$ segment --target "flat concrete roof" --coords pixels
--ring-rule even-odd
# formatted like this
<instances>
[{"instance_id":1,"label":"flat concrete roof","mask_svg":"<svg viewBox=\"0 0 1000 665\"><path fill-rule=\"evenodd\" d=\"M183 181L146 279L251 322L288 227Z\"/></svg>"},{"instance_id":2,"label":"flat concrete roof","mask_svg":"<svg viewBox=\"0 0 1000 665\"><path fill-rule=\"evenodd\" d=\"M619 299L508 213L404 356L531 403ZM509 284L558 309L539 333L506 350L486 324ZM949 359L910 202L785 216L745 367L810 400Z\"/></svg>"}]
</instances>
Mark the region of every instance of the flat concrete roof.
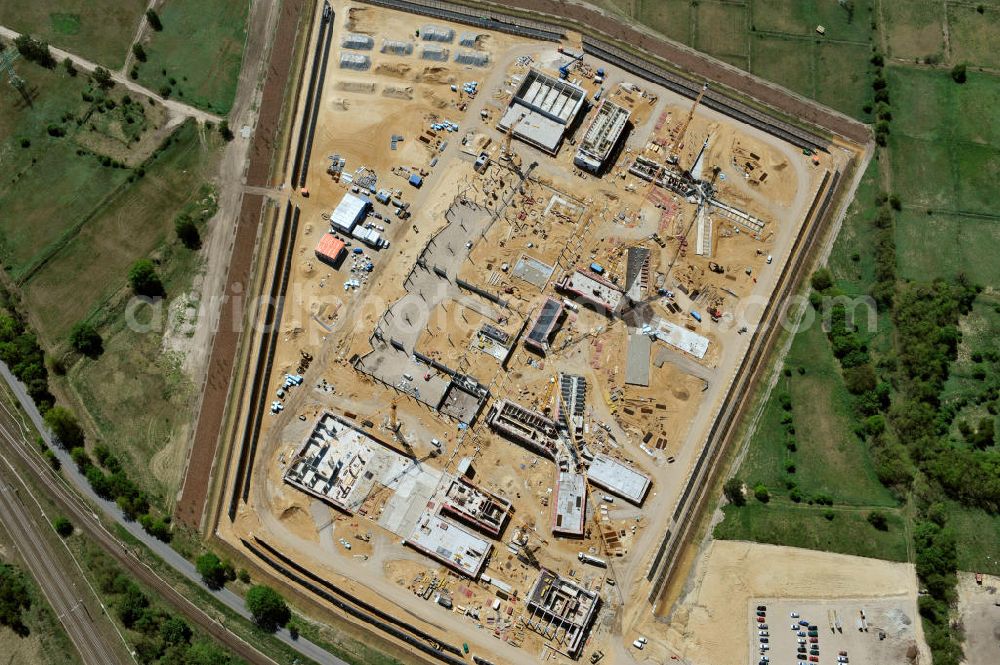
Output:
<instances>
[{"instance_id":1,"label":"flat concrete roof","mask_svg":"<svg viewBox=\"0 0 1000 665\"><path fill-rule=\"evenodd\" d=\"M505 132L512 128L514 136L551 154L557 151L567 127L572 124L585 102L586 92L583 88L548 75L532 68L525 76L506 111L498 123L498 129Z\"/></svg>"},{"instance_id":2,"label":"flat concrete roof","mask_svg":"<svg viewBox=\"0 0 1000 665\"><path fill-rule=\"evenodd\" d=\"M420 516L406 543L462 574L472 578L479 577L493 546L488 541L456 523L435 515L432 506Z\"/></svg>"},{"instance_id":3,"label":"flat concrete roof","mask_svg":"<svg viewBox=\"0 0 1000 665\"><path fill-rule=\"evenodd\" d=\"M651 322L649 329L658 339L695 357L700 359L704 357L708 349L709 339L684 327L663 319L658 319Z\"/></svg>"},{"instance_id":4,"label":"flat concrete roof","mask_svg":"<svg viewBox=\"0 0 1000 665\"><path fill-rule=\"evenodd\" d=\"M625 382L632 385L649 386L650 368L650 356L652 341L648 335L637 333L629 335L626 363Z\"/></svg>"},{"instance_id":5,"label":"flat concrete roof","mask_svg":"<svg viewBox=\"0 0 1000 665\"><path fill-rule=\"evenodd\" d=\"M647 476L616 460L604 454L597 454L591 464L588 471L588 480L597 486L636 505L641 505L649 489L651 481Z\"/></svg>"},{"instance_id":6,"label":"flat concrete roof","mask_svg":"<svg viewBox=\"0 0 1000 665\"><path fill-rule=\"evenodd\" d=\"M586 486L585 477L581 474L559 471L555 489L555 506L552 530L554 534L563 535L582 536L584 532L584 527L586 508Z\"/></svg>"}]
</instances>

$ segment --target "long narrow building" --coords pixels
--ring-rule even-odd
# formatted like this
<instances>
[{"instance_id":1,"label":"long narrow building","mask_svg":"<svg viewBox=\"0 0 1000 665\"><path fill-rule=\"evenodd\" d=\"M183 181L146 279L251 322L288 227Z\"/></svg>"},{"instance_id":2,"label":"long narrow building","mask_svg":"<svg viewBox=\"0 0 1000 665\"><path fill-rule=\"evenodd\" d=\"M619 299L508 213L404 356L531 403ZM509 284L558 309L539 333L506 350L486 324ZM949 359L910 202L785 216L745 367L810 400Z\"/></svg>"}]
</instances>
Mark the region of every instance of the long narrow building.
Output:
<instances>
[{"instance_id":1,"label":"long narrow building","mask_svg":"<svg viewBox=\"0 0 1000 665\"><path fill-rule=\"evenodd\" d=\"M630 111L606 99L599 106L593 119L585 132L574 159L574 165L596 174L600 172L615 146L621 138L628 123L630 115Z\"/></svg>"}]
</instances>

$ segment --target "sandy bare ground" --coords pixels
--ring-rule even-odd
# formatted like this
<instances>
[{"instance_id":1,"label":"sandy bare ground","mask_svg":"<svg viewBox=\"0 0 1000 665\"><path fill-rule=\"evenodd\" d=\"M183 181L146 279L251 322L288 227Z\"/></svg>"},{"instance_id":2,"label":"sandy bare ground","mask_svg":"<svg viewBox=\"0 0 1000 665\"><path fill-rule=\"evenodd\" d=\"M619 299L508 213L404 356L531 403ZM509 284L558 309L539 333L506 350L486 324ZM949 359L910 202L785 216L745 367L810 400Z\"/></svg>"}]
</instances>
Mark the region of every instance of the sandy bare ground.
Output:
<instances>
[{"instance_id":1,"label":"sandy bare ground","mask_svg":"<svg viewBox=\"0 0 1000 665\"><path fill-rule=\"evenodd\" d=\"M960 573L958 589L959 596L958 611L965 634L965 665L990 665L1000 661L1000 594L1000 577L985 575L982 585L977 585L973 573Z\"/></svg>"},{"instance_id":2,"label":"sandy bare ground","mask_svg":"<svg viewBox=\"0 0 1000 665\"><path fill-rule=\"evenodd\" d=\"M892 599L910 618L916 618L917 582L913 565L801 549L732 541L710 541L701 554L681 600L661 625L651 618L643 627L652 644L651 656L659 647L667 657L675 655L691 663L719 665L750 663L748 642L742 636L750 618L751 601L762 599L801 599L803 604L840 599L865 599L867 604ZM789 629L780 615L769 619L777 632ZM816 620L824 626L827 617L824 611Z\"/></svg>"}]
</instances>

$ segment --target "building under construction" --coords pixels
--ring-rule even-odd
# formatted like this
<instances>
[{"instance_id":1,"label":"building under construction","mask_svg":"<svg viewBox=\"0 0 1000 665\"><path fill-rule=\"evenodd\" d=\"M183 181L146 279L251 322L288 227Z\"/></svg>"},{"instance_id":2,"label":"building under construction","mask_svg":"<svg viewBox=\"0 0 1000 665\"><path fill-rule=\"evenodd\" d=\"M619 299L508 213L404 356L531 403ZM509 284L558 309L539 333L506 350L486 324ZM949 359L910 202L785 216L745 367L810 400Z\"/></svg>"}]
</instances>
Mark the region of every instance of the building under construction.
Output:
<instances>
[{"instance_id":1,"label":"building under construction","mask_svg":"<svg viewBox=\"0 0 1000 665\"><path fill-rule=\"evenodd\" d=\"M628 124L630 111L606 99L600 104L594 117L587 129L575 155L574 164L579 167L596 174L601 171Z\"/></svg>"},{"instance_id":2,"label":"building under construction","mask_svg":"<svg viewBox=\"0 0 1000 665\"><path fill-rule=\"evenodd\" d=\"M512 98L508 108L498 123L498 129L502 132L511 132L513 136L552 155L557 153L566 132L573 123L585 103L586 91L577 85L551 77L535 69L531 69Z\"/></svg>"},{"instance_id":3,"label":"building under construction","mask_svg":"<svg viewBox=\"0 0 1000 665\"><path fill-rule=\"evenodd\" d=\"M560 651L572 658L578 658L582 651L589 629L595 618L600 604L600 599L597 593L588 590L570 581L547 569L542 568L538 579L526 599L527 611L526 626L557 645Z\"/></svg>"}]
</instances>

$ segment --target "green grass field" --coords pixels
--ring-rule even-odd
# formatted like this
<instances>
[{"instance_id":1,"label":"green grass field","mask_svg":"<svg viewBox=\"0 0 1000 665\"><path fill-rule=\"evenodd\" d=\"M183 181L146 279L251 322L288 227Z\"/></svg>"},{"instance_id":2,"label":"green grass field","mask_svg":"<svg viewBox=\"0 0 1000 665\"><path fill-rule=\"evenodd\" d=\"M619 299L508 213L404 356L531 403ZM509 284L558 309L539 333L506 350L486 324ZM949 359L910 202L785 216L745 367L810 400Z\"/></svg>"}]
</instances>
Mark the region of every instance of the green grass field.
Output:
<instances>
[{"instance_id":1,"label":"green grass field","mask_svg":"<svg viewBox=\"0 0 1000 665\"><path fill-rule=\"evenodd\" d=\"M832 498L836 504L895 506L896 502L875 476L865 444L853 434L850 396L843 384L837 364L821 326L816 322L797 334L786 360L786 367L793 369L790 377L782 376L765 410L739 475L750 486L762 481L775 495L788 496L784 482L791 479L806 498L824 494ZM783 390L792 397L792 415L797 451L789 452L785 445L785 432L780 420L785 413L775 396ZM786 459L796 464L796 473L786 473L784 466ZM800 367L805 369L804 375L797 372Z\"/></svg>"},{"instance_id":2,"label":"green grass field","mask_svg":"<svg viewBox=\"0 0 1000 665\"><path fill-rule=\"evenodd\" d=\"M594 4L612 13L628 17L673 40L686 44L735 66L744 69L859 119L869 119L863 108L870 100L871 15L869 2L856 2L852 16L834 0L590 0ZM825 37L814 32L818 24L827 28Z\"/></svg>"},{"instance_id":3,"label":"green grass field","mask_svg":"<svg viewBox=\"0 0 1000 665\"><path fill-rule=\"evenodd\" d=\"M751 0L752 25L757 31L782 33L792 35L817 36L816 27L821 25L826 29L825 38L830 40L868 42L869 38L871 18L869 4L865 2L854 2L854 13L850 13L833 0Z\"/></svg>"},{"instance_id":4,"label":"green grass field","mask_svg":"<svg viewBox=\"0 0 1000 665\"><path fill-rule=\"evenodd\" d=\"M949 524L954 530L957 536L959 563L959 570L978 572L1000 575L1000 515L992 515L982 510L965 508L957 504L949 504L948 509Z\"/></svg>"},{"instance_id":5,"label":"green grass field","mask_svg":"<svg viewBox=\"0 0 1000 665\"><path fill-rule=\"evenodd\" d=\"M945 4L937 0L908 0L904 2L885 2L881 4L881 11L885 20L892 28L887 35L888 55L909 60L931 56L941 56L944 48L944 36Z\"/></svg>"},{"instance_id":6,"label":"green grass field","mask_svg":"<svg viewBox=\"0 0 1000 665\"><path fill-rule=\"evenodd\" d=\"M144 0L0 0L0 24L22 33L28 33L53 45L114 69L122 66L147 4Z\"/></svg>"},{"instance_id":7,"label":"green grass field","mask_svg":"<svg viewBox=\"0 0 1000 665\"><path fill-rule=\"evenodd\" d=\"M695 9L696 30L693 45L697 49L712 55L744 69L748 67L749 43L747 7L739 5L704 1L699 3Z\"/></svg>"},{"instance_id":8,"label":"green grass field","mask_svg":"<svg viewBox=\"0 0 1000 665\"><path fill-rule=\"evenodd\" d=\"M633 17L643 24L676 41L690 45L693 39L691 26L692 8L689 0L635 0L637 9ZM622 6L623 10L627 9L631 0L611 0Z\"/></svg>"},{"instance_id":9,"label":"green grass field","mask_svg":"<svg viewBox=\"0 0 1000 665\"><path fill-rule=\"evenodd\" d=\"M112 297L124 289L129 266L137 259L149 255L173 234L173 218L198 192L198 188L211 171L212 144L202 144L198 128L191 122L177 130L170 145L146 167L146 174L94 212L94 218L81 229L78 236L55 255L24 286L25 298L32 311L42 313L42 336L50 345L61 342L75 323L90 317Z\"/></svg>"},{"instance_id":10,"label":"green grass field","mask_svg":"<svg viewBox=\"0 0 1000 665\"><path fill-rule=\"evenodd\" d=\"M984 14L979 14L975 5L948 3L947 9L951 48L951 61L956 62L965 62L971 65L993 68L1000 68L1000 53L996 47L1000 42L1000 7L994 6L984 7Z\"/></svg>"},{"instance_id":11,"label":"green grass field","mask_svg":"<svg viewBox=\"0 0 1000 665\"><path fill-rule=\"evenodd\" d=\"M28 63L20 63L19 72L34 92L34 108L26 109L17 92L4 82L0 89L0 152L5 169L4 178L0 182L0 232L0 261L15 278L41 256L103 199L125 182L128 170L103 167L93 154L77 155L79 146L72 140L78 129L74 118L82 116L89 106L81 97L89 88L84 77L69 78L61 69L50 71ZM48 127L57 127L67 134L57 138L49 135Z\"/></svg>"},{"instance_id":12,"label":"green grass field","mask_svg":"<svg viewBox=\"0 0 1000 665\"><path fill-rule=\"evenodd\" d=\"M936 277L953 278L964 272L974 283L1000 285L1000 264L991 257L986 255L985 249L1000 243L1000 223L995 219L980 219L934 212L931 216L914 210L905 210L897 217L896 236L898 264L901 276L908 279L931 279Z\"/></svg>"},{"instance_id":13,"label":"green grass field","mask_svg":"<svg viewBox=\"0 0 1000 665\"><path fill-rule=\"evenodd\" d=\"M751 499L747 505L739 508L730 505L724 508L725 519L715 527L715 538L730 540L745 540L897 561L907 561L907 539L903 519L893 512L885 511L889 526L887 531L878 531L865 520L866 511L833 508L834 518L828 521L823 510L787 503L772 502L766 505Z\"/></svg>"},{"instance_id":14,"label":"green grass field","mask_svg":"<svg viewBox=\"0 0 1000 665\"><path fill-rule=\"evenodd\" d=\"M170 96L208 111L224 115L230 110L235 94L245 41L248 4L245 0L221 0L209 3L192 0L172 0L160 10L163 32L153 32L145 49L149 60L139 66L139 81L158 92L169 88Z\"/></svg>"},{"instance_id":15,"label":"green grass field","mask_svg":"<svg viewBox=\"0 0 1000 665\"><path fill-rule=\"evenodd\" d=\"M947 71L894 66L888 69L894 117L889 141L893 156L891 163L893 184L906 209L897 218L896 232L898 263L901 275L906 278L953 277L963 272L982 285L1000 285L1000 264L983 249L1000 240L1000 220L995 203L1000 167L1000 77L974 71L965 85L954 84Z\"/></svg>"}]
</instances>

